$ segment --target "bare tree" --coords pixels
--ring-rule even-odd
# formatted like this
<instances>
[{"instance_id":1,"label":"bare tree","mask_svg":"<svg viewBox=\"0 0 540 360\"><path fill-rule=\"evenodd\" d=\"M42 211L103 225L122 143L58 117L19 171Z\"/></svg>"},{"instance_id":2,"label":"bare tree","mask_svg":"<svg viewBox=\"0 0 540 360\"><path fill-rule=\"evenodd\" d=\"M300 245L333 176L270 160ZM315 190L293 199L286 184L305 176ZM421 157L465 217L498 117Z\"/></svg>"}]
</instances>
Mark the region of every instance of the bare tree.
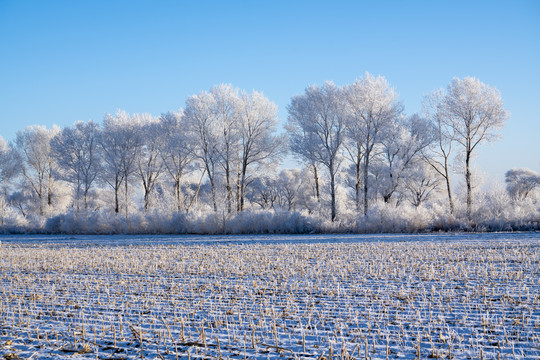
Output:
<instances>
[{"instance_id":1,"label":"bare tree","mask_svg":"<svg viewBox=\"0 0 540 360\"><path fill-rule=\"evenodd\" d=\"M302 181L301 174L299 169L283 169L279 174L277 181L280 196L280 200L281 206L289 211L296 211L299 193L301 191Z\"/></svg>"},{"instance_id":2,"label":"bare tree","mask_svg":"<svg viewBox=\"0 0 540 360\"><path fill-rule=\"evenodd\" d=\"M246 196L251 202L256 204L260 206L263 210L275 209L277 203L279 205L279 197L280 193L278 184L275 176L263 176L255 178L249 188L247 189Z\"/></svg>"},{"instance_id":3,"label":"bare tree","mask_svg":"<svg viewBox=\"0 0 540 360\"><path fill-rule=\"evenodd\" d=\"M465 177L467 189L467 218L471 221L472 199L472 190L470 164L473 153L479 144L498 139L497 131L503 127L508 116L507 111L503 109L503 102L499 91L472 77L467 77L463 79L454 78L448 87L445 104L447 116L446 120L453 129L457 143L462 146L465 158Z\"/></svg>"},{"instance_id":4,"label":"bare tree","mask_svg":"<svg viewBox=\"0 0 540 360\"><path fill-rule=\"evenodd\" d=\"M136 114L134 116L138 125L138 131L140 132L141 146L137 156L136 172L142 182L144 194L144 208L145 212L149 210L150 206L150 198L159 177L162 172L164 166L162 154L161 155L162 147L160 141L162 127L160 125L157 118L152 117L150 114Z\"/></svg>"},{"instance_id":5,"label":"bare tree","mask_svg":"<svg viewBox=\"0 0 540 360\"><path fill-rule=\"evenodd\" d=\"M362 169L363 157L365 152L363 147L364 143L361 138L356 136L355 131L355 124L349 120L347 128L347 134L344 145L347 154L352 164L352 169L354 173L354 184L352 184L355 191L355 202L357 211L360 210L362 202Z\"/></svg>"},{"instance_id":6,"label":"bare tree","mask_svg":"<svg viewBox=\"0 0 540 360\"><path fill-rule=\"evenodd\" d=\"M4 139L4 138L0 136L0 180L1 192L6 198L7 196L10 183L21 173L21 169L19 163L18 155L12 144L8 144Z\"/></svg>"},{"instance_id":7,"label":"bare tree","mask_svg":"<svg viewBox=\"0 0 540 360\"><path fill-rule=\"evenodd\" d=\"M20 162L17 153L11 144L8 144L0 135L0 184L1 188L0 193L0 225L4 227L6 209L8 205L8 194L11 183L21 173Z\"/></svg>"},{"instance_id":8,"label":"bare tree","mask_svg":"<svg viewBox=\"0 0 540 360\"><path fill-rule=\"evenodd\" d=\"M224 177L227 212L232 212L234 177L236 173L237 191L237 211L244 210L245 189L249 182L250 172L268 161L276 159L283 147L283 138L273 135L277 124L277 111L276 106L260 93L240 94L238 89L231 86L222 84L214 87L208 92L204 92L187 99L184 117L191 133L196 140L195 154L204 165L211 187L214 208L217 212L216 195L216 175L220 169Z\"/></svg>"},{"instance_id":9,"label":"bare tree","mask_svg":"<svg viewBox=\"0 0 540 360\"><path fill-rule=\"evenodd\" d=\"M232 195L234 170L239 162L239 130L240 128L237 113L237 107L239 100L239 90L228 84L221 84L210 89L210 93L213 98L212 105L212 114L215 118L214 123L217 127L220 134L218 138L217 148L219 153L218 162L221 166L224 172L225 177L226 195L227 212L231 214L232 210L233 195Z\"/></svg>"},{"instance_id":10,"label":"bare tree","mask_svg":"<svg viewBox=\"0 0 540 360\"><path fill-rule=\"evenodd\" d=\"M199 94L190 96L186 101L186 105L183 117L185 119L186 125L196 145L194 151L196 158L203 164L210 183L212 196L212 203L214 211L217 211L216 190L216 172L219 165L220 155L219 143L220 137L219 127L214 116L213 111L215 99L209 92L203 92Z\"/></svg>"},{"instance_id":11,"label":"bare tree","mask_svg":"<svg viewBox=\"0 0 540 360\"><path fill-rule=\"evenodd\" d=\"M381 144L382 152L381 157L383 161L384 167L382 183L380 187L381 194L385 203L389 202L393 194L401 187L403 182L407 182L412 169L420 167L422 158L420 153L434 141L434 130L429 122L415 114L406 119L396 119L387 126L381 139Z\"/></svg>"},{"instance_id":12,"label":"bare tree","mask_svg":"<svg viewBox=\"0 0 540 360\"><path fill-rule=\"evenodd\" d=\"M320 191L320 180L318 166L316 159L316 148L315 134L307 132L289 122L285 127L289 135L290 140L289 143L289 148L297 158L308 166L313 177L314 183L314 188L316 200L319 205L321 200ZM297 116L305 116L298 112Z\"/></svg>"},{"instance_id":13,"label":"bare tree","mask_svg":"<svg viewBox=\"0 0 540 360\"><path fill-rule=\"evenodd\" d=\"M427 163L419 164L419 166L412 168L405 184L408 199L413 206L418 207L424 202L428 200L433 193L439 189L440 179L439 174Z\"/></svg>"},{"instance_id":14,"label":"bare tree","mask_svg":"<svg viewBox=\"0 0 540 360\"><path fill-rule=\"evenodd\" d=\"M78 121L71 127L63 128L61 132L54 137L51 142L51 148L58 164L64 180L74 185L75 189L75 204L78 212L80 206L81 193L84 200L84 208L88 209L88 194L98 174L100 167L98 148L99 127L91 120L87 122Z\"/></svg>"},{"instance_id":15,"label":"bare tree","mask_svg":"<svg viewBox=\"0 0 540 360\"><path fill-rule=\"evenodd\" d=\"M54 178L57 167L56 160L52 153L50 145L51 140L60 130L57 126L47 130L44 126L30 126L17 133L15 142L17 151L22 162L21 170L36 196L39 203L39 211L40 215L44 215L44 201L50 209L52 205Z\"/></svg>"},{"instance_id":16,"label":"bare tree","mask_svg":"<svg viewBox=\"0 0 540 360\"><path fill-rule=\"evenodd\" d=\"M512 198L516 200L521 201L525 200L536 188L540 188L540 175L537 173L529 169L512 169L507 171L505 175L505 181L507 185L507 190L509 194Z\"/></svg>"},{"instance_id":17,"label":"bare tree","mask_svg":"<svg viewBox=\"0 0 540 360\"><path fill-rule=\"evenodd\" d=\"M426 96L423 102L424 114L432 123L436 130L435 135L435 140L423 153L424 160L444 179L451 214L455 212L455 207L453 199L451 185L450 160L456 135L455 130L447 119L448 116L446 112L445 101L446 95L443 89L439 89Z\"/></svg>"},{"instance_id":18,"label":"bare tree","mask_svg":"<svg viewBox=\"0 0 540 360\"><path fill-rule=\"evenodd\" d=\"M127 218L128 214L129 195L128 188L130 178L136 169L136 163L142 142L136 119L130 116L126 112L118 110L116 115L106 114L103 122L102 134L100 138L100 145L102 153L104 169L103 174L103 180L112 187L115 195L115 213L120 212L119 197L119 192L123 183L124 187L125 213Z\"/></svg>"},{"instance_id":19,"label":"bare tree","mask_svg":"<svg viewBox=\"0 0 540 360\"><path fill-rule=\"evenodd\" d=\"M382 132L402 113L402 105L398 101L398 97L385 78L380 76L376 77L366 72L364 78L358 79L352 84L346 87L346 95L348 114L348 133L353 145L353 153L356 157L356 188L361 188L359 172L363 161L363 210L366 217L369 207L368 202L370 165L377 152L377 147L381 140ZM359 200L359 192L357 192L357 204Z\"/></svg>"},{"instance_id":20,"label":"bare tree","mask_svg":"<svg viewBox=\"0 0 540 360\"><path fill-rule=\"evenodd\" d=\"M177 211L181 211L183 205L182 196L182 181L184 174L193 160L194 156L193 149L194 145L187 133L185 120L182 116L183 112L173 113L175 112L169 112L161 115L160 120L161 156L166 170L173 180L174 184L175 197L177 202Z\"/></svg>"},{"instance_id":21,"label":"bare tree","mask_svg":"<svg viewBox=\"0 0 540 360\"><path fill-rule=\"evenodd\" d=\"M345 137L345 118L342 100L342 90L329 81L321 86L311 86L306 89L304 94L293 97L288 108L289 116L288 129L291 137L292 151L314 162L320 163L328 169L330 180L331 204L331 220L336 221L336 176L341 162L340 151Z\"/></svg>"},{"instance_id":22,"label":"bare tree","mask_svg":"<svg viewBox=\"0 0 540 360\"><path fill-rule=\"evenodd\" d=\"M241 165L240 163L239 198L238 211L244 211L245 191L249 178L249 171L254 167L260 167L269 162L276 161L285 150L286 142L284 136L275 135L278 121L277 118L277 106L260 93L255 91L250 94L242 93L240 99L237 104L236 110L239 127L240 155Z\"/></svg>"}]
</instances>

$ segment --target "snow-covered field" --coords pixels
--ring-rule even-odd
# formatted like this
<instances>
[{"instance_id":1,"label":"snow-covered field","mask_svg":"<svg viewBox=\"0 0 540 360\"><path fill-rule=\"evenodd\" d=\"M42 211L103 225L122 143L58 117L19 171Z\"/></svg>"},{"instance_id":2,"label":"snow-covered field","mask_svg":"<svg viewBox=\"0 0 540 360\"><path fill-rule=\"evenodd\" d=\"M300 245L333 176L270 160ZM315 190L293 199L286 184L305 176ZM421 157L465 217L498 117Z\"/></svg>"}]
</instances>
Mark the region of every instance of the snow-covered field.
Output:
<instances>
[{"instance_id":1,"label":"snow-covered field","mask_svg":"<svg viewBox=\"0 0 540 360\"><path fill-rule=\"evenodd\" d=\"M199 236L0 236L0 355L7 359L27 358L118 359L274 358L403 359L427 358L482 359L540 359L540 233L519 234L224 236L207 237Z\"/></svg>"}]
</instances>

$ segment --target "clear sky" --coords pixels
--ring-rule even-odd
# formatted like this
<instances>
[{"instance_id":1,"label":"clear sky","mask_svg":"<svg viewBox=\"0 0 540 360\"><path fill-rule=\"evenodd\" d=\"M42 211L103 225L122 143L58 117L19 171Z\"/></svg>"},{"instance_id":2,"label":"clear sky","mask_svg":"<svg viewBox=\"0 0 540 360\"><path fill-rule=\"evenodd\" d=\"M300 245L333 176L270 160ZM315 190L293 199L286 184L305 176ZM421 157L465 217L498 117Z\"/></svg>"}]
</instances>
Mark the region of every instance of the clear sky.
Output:
<instances>
[{"instance_id":1,"label":"clear sky","mask_svg":"<svg viewBox=\"0 0 540 360\"><path fill-rule=\"evenodd\" d=\"M148 112L155 115L183 107L186 97L220 83L229 83L249 91L253 89L261 91L278 105L280 120L286 121L286 107L291 97L302 92L306 86L332 80L339 85L350 83L367 71L385 76L398 92L408 114L420 111L422 96L434 89L447 86L453 77L475 76L484 82L499 89L511 117L502 133L503 139L496 143L482 147L474 165L489 177L502 182L504 172L513 167L528 167L540 172L540 1L397 1L132 1L53 1L0 0L0 135L12 141L17 131L34 124L67 126L78 120L101 120L104 114L120 108L129 112Z\"/></svg>"}]
</instances>

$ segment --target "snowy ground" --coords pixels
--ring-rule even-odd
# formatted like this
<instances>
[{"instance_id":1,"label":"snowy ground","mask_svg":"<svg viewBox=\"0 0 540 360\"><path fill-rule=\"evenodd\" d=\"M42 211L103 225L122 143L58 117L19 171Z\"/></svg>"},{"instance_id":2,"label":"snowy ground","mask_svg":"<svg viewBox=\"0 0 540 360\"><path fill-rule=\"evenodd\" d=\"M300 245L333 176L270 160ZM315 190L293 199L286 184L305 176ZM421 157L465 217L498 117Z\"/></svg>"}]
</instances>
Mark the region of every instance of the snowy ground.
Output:
<instances>
[{"instance_id":1,"label":"snowy ground","mask_svg":"<svg viewBox=\"0 0 540 360\"><path fill-rule=\"evenodd\" d=\"M491 359L540 359L540 234L519 234L411 235L351 235L170 237L164 236L2 236L0 248L0 355L7 359L27 358L114 359L256 358L265 359L299 358L412 359L418 358Z\"/></svg>"}]
</instances>

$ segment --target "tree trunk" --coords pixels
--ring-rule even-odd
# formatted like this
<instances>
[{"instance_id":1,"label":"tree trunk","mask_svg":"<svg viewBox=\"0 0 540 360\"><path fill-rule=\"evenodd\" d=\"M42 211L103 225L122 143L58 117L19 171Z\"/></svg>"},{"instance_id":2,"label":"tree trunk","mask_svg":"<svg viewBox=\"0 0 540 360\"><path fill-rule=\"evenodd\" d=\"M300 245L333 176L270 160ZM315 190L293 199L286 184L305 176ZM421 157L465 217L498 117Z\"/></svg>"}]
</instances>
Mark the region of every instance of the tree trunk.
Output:
<instances>
[{"instance_id":1,"label":"tree trunk","mask_svg":"<svg viewBox=\"0 0 540 360\"><path fill-rule=\"evenodd\" d=\"M40 215L44 216L43 201L43 189L42 180L40 180L39 190L38 197L40 211Z\"/></svg>"},{"instance_id":2,"label":"tree trunk","mask_svg":"<svg viewBox=\"0 0 540 360\"><path fill-rule=\"evenodd\" d=\"M361 164L362 156L360 148L359 147L357 155L356 168L356 174L355 193L356 207L357 211L360 210L361 202Z\"/></svg>"},{"instance_id":3,"label":"tree trunk","mask_svg":"<svg viewBox=\"0 0 540 360\"><path fill-rule=\"evenodd\" d=\"M52 206L52 175L49 175L47 190L48 194L47 195L47 204L49 208Z\"/></svg>"},{"instance_id":4,"label":"tree trunk","mask_svg":"<svg viewBox=\"0 0 540 360\"><path fill-rule=\"evenodd\" d=\"M79 176L77 178L76 201L76 211L79 212L80 210L80 198L81 188L81 184Z\"/></svg>"},{"instance_id":5,"label":"tree trunk","mask_svg":"<svg viewBox=\"0 0 540 360\"><path fill-rule=\"evenodd\" d=\"M245 172L243 171L241 176L240 185L240 190L239 188L240 194L240 211L244 211L245 201Z\"/></svg>"},{"instance_id":6,"label":"tree trunk","mask_svg":"<svg viewBox=\"0 0 540 360\"><path fill-rule=\"evenodd\" d=\"M449 203L450 209L450 213L453 214L454 214L455 208L452 196L449 173L448 166L448 161L446 157L445 159L445 177L447 190Z\"/></svg>"},{"instance_id":7,"label":"tree trunk","mask_svg":"<svg viewBox=\"0 0 540 360\"><path fill-rule=\"evenodd\" d=\"M115 185L114 189L115 193L115 212L118 213L119 213L119 190L121 183L118 178L118 175L116 175L115 181Z\"/></svg>"},{"instance_id":8,"label":"tree trunk","mask_svg":"<svg viewBox=\"0 0 540 360\"><path fill-rule=\"evenodd\" d=\"M216 212L218 211L217 207L216 194L215 185L213 179L209 182L211 182L211 189L213 202L213 206L214 212Z\"/></svg>"},{"instance_id":9,"label":"tree trunk","mask_svg":"<svg viewBox=\"0 0 540 360\"><path fill-rule=\"evenodd\" d=\"M182 202L181 185L181 181L182 175L179 171L177 174L177 180L175 183L175 188L177 203L177 209L179 213L181 210Z\"/></svg>"},{"instance_id":10,"label":"tree trunk","mask_svg":"<svg viewBox=\"0 0 540 360\"><path fill-rule=\"evenodd\" d=\"M469 222L471 221L472 203L472 189L471 182L470 163L471 151L467 149L466 154L466 171L465 178L466 176L467 196L467 218Z\"/></svg>"},{"instance_id":11,"label":"tree trunk","mask_svg":"<svg viewBox=\"0 0 540 360\"><path fill-rule=\"evenodd\" d=\"M317 202L320 203L320 195L319 180L317 168L316 164L313 164L314 175L315 187Z\"/></svg>"},{"instance_id":12,"label":"tree trunk","mask_svg":"<svg viewBox=\"0 0 540 360\"><path fill-rule=\"evenodd\" d=\"M242 172L238 166L237 173L237 181L236 188L237 186L236 192L237 208L237 212L239 212L243 211L244 204L243 201L243 194L242 189L243 183Z\"/></svg>"},{"instance_id":13,"label":"tree trunk","mask_svg":"<svg viewBox=\"0 0 540 360\"><path fill-rule=\"evenodd\" d=\"M126 173L124 181L124 186L125 204L125 214L127 220L128 214L128 178Z\"/></svg>"},{"instance_id":14,"label":"tree trunk","mask_svg":"<svg viewBox=\"0 0 540 360\"><path fill-rule=\"evenodd\" d=\"M146 213L149 209L149 206L150 190L147 188L145 188L144 195L144 207Z\"/></svg>"},{"instance_id":15,"label":"tree trunk","mask_svg":"<svg viewBox=\"0 0 540 360\"><path fill-rule=\"evenodd\" d=\"M389 203L392 196L395 190L395 187L397 186L392 185L392 189L389 189L389 191L384 193L383 196L384 203L387 204ZM393 176L392 172L390 170L389 178L390 176L390 183L392 184L394 183Z\"/></svg>"},{"instance_id":16,"label":"tree trunk","mask_svg":"<svg viewBox=\"0 0 540 360\"><path fill-rule=\"evenodd\" d=\"M89 209L88 208L88 194L89 190L87 186L85 186L84 197L84 202L85 210Z\"/></svg>"},{"instance_id":17,"label":"tree trunk","mask_svg":"<svg viewBox=\"0 0 540 360\"><path fill-rule=\"evenodd\" d=\"M331 221L334 222L336 218L336 205L335 184L335 178L334 165L332 160L330 163L329 169L330 173L331 197Z\"/></svg>"},{"instance_id":18,"label":"tree trunk","mask_svg":"<svg viewBox=\"0 0 540 360\"><path fill-rule=\"evenodd\" d=\"M227 196L226 194L227 208L227 212L230 214L232 211L232 191L230 175L230 165L227 159L226 166L226 170L225 168L226 174L226 188Z\"/></svg>"},{"instance_id":19,"label":"tree trunk","mask_svg":"<svg viewBox=\"0 0 540 360\"><path fill-rule=\"evenodd\" d=\"M214 212L218 212L217 211L216 192L214 178L213 173L211 173L208 165L206 165L206 172L208 173L209 181L210 181L212 198ZM201 176L201 180L202 182L202 178ZM204 172L203 175L204 177Z\"/></svg>"},{"instance_id":20,"label":"tree trunk","mask_svg":"<svg viewBox=\"0 0 540 360\"><path fill-rule=\"evenodd\" d=\"M364 216L367 216L368 212L368 176L369 158L369 154L366 154L366 156L364 159L365 164L364 169Z\"/></svg>"},{"instance_id":21,"label":"tree trunk","mask_svg":"<svg viewBox=\"0 0 540 360\"><path fill-rule=\"evenodd\" d=\"M240 184L240 208L242 212L244 210L245 202L245 196L246 182L247 168L248 164L246 159L244 159L242 164Z\"/></svg>"},{"instance_id":22,"label":"tree trunk","mask_svg":"<svg viewBox=\"0 0 540 360\"><path fill-rule=\"evenodd\" d=\"M2 192L4 192L2 200L2 228L4 227L5 209L7 205L7 197L8 199L7 192L7 184L5 181L3 185L4 191Z\"/></svg>"},{"instance_id":23,"label":"tree trunk","mask_svg":"<svg viewBox=\"0 0 540 360\"><path fill-rule=\"evenodd\" d=\"M198 184L198 187L186 210L186 213L189 213L190 209L198 195L201 187L202 181L206 172L206 170L204 170L201 176L200 180ZM216 204L214 200L214 206L216 213L217 211ZM212 188L213 190L213 187Z\"/></svg>"},{"instance_id":24,"label":"tree trunk","mask_svg":"<svg viewBox=\"0 0 540 360\"><path fill-rule=\"evenodd\" d=\"M3 229L4 225L5 209L6 206L5 199L2 199L2 205L1 203L2 209L1 214L2 212L1 219L1 225Z\"/></svg>"}]
</instances>

